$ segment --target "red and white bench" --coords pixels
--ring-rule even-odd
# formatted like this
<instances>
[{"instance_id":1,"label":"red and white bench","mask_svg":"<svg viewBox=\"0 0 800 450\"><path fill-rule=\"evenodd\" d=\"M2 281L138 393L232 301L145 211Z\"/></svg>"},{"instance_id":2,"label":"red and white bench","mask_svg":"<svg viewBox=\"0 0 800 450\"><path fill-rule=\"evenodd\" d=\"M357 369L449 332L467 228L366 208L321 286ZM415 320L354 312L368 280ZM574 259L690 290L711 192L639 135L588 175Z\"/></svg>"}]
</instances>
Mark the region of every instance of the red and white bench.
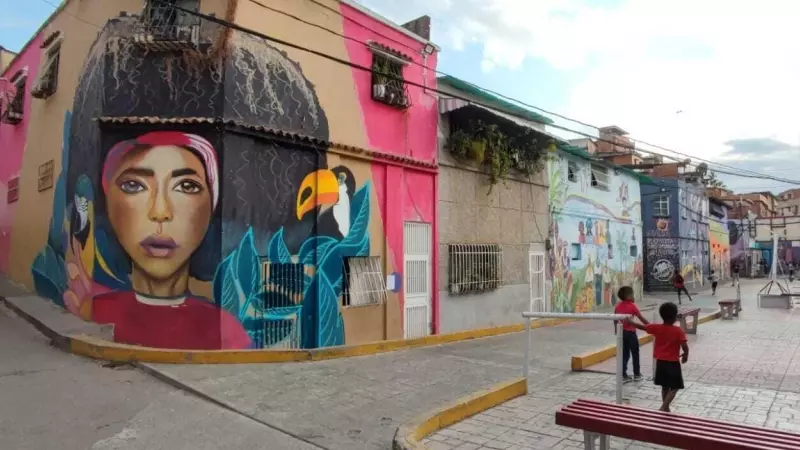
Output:
<instances>
[{"instance_id":1,"label":"red and white bench","mask_svg":"<svg viewBox=\"0 0 800 450\"><path fill-rule=\"evenodd\" d=\"M596 449L609 450L611 436L647 443L682 449L737 450L753 449L768 450L800 449L800 435L781 431L689 416L636 407L589 400L578 400L556 412L555 421L557 425L584 430L584 448L588 450Z\"/></svg>"},{"instance_id":2,"label":"red and white bench","mask_svg":"<svg viewBox=\"0 0 800 450\"><path fill-rule=\"evenodd\" d=\"M742 309L740 299L733 299L729 300L722 300L718 302L721 311L721 315L723 320L734 319L732 318L738 317L739 313Z\"/></svg>"},{"instance_id":3,"label":"red and white bench","mask_svg":"<svg viewBox=\"0 0 800 450\"><path fill-rule=\"evenodd\" d=\"M687 334L696 334L698 324L700 308L696 307L690 307L688 306L679 308L678 313L678 319L681 327L683 331ZM691 327L687 322L687 317L691 317Z\"/></svg>"}]
</instances>

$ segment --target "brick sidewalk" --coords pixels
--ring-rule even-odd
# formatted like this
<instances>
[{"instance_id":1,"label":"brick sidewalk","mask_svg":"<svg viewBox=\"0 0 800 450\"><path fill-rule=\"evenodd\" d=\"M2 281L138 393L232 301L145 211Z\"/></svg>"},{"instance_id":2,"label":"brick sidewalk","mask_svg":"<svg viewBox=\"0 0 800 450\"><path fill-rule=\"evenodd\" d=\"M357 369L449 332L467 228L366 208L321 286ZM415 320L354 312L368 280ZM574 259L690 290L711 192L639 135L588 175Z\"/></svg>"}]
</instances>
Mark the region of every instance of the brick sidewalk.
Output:
<instances>
[{"instance_id":1,"label":"brick sidewalk","mask_svg":"<svg viewBox=\"0 0 800 450\"><path fill-rule=\"evenodd\" d=\"M673 405L673 411L710 418L800 432L800 312L781 310L759 310L755 306L758 285L749 286L743 301L744 310L739 320L725 321L718 320L700 325L696 336L690 336L690 359L684 370L686 389L680 392ZM592 398L614 402L614 374L617 360L613 358L590 368L604 373L588 373L568 374L531 388L528 396L516 399L432 435L426 442L429 450L505 450L582 448L582 432L555 426L554 412L562 406L579 398ZM652 381L625 384L624 396L634 405L656 409L660 404L660 389L652 385ZM644 376L652 374L652 345L641 348ZM654 448L613 438L613 448Z\"/></svg>"},{"instance_id":2,"label":"brick sidewalk","mask_svg":"<svg viewBox=\"0 0 800 450\"><path fill-rule=\"evenodd\" d=\"M429 450L491 450L568 449L583 448L583 435L581 431L554 425L555 412L562 406L580 398L614 401L614 377L608 374L577 373L564 376L545 385L534 387L529 395L511 401L454 425L431 436L424 443ZM709 384L697 382L686 382L686 389L680 392L673 404L674 412L758 426L772 427L788 431L800 432L800 394L772 390ZM625 397L634 405L654 409L660 406L660 389L649 382L625 385ZM612 449L648 449L665 447L650 446L612 437Z\"/></svg>"}]
</instances>

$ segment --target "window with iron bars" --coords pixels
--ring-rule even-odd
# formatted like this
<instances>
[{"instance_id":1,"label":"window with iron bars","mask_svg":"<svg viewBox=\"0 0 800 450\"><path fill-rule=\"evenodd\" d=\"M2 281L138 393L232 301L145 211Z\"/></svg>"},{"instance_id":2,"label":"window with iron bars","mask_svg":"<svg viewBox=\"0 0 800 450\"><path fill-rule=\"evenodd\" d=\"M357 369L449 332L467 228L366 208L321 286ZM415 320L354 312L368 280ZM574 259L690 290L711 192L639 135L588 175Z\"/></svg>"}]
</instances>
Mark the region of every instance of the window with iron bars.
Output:
<instances>
[{"instance_id":1,"label":"window with iron bars","mask_svg":"<svg viewBox=\"0 0 800 450\"><path fill-rule=\"evenodd\" d=\"M406 108L410 106L410 99L407 93L403 75L404 64L392 57L378 52L373 52L372 75L372 99L400 109Z\"/></svg>"},{"instance_id":2,"label":"window with iron bars","mask_svg":"<svg viewBox=\"0 0 800 450\"><path fill-rule=\"evenodd\" d=\"M47 58L40 75L37 80L31 93L34 98L45 99L53 95L57 89L60 58L61 42L59 41L51 46L47 51Z\"/></svg>"},{"instance_id":3,"label":"window with iron bars","mask_svg":"<svg viewBox=\"0 0 800 450\"><path fill-rule=\"evenodd\" d=\"M27 81L27 74L23 71L18 71L10 80L15 89L14 94L7 106L5 111L2 111L2 121L9 124L16 124L20 123L24 115L24 100Z\"/></svg>"},{"instance_id":4,"label":"window with iron bars","mask_svg":"<svg viewBox=\"0 0 800 450\"><path fill-rule=\"evenodd\" d=\"M448 248L449 258L449 290L451 294L463 294L484 292L498 289L502 284L502 248L496 244L449 244Z\"/></svg>"},{"instance_id":5,"label":"window with iron bars","mask_svg":"<svg viewBox=\"0 0 800 450\"><path fill-rule=\"evenodd\" d=\"M359 306L383 304L386 300L387 296L386 284L381 265L381 258L377 256L370 256L366 257L348 257L343 260L343 275L342 306Z\"/></svg>"},{"instance_id":6,"label":"window with iron bars","mask_svg":"<svg viewBox=\"0 0 800 450\"><path fill-rule=\"evenodd\" d=\"M263 331L257 331L253 337L256 348L290 348L297 349L301 347L301 316L302 304L305 286L305 279L313 274L313 266L306 265L299 263L279 263L267 261L262 261L262 279L264 283L260 300L262 304L260 309L263 320Z\"/></svg>"},{"instance_id":7,"label":"window with iron bars","mask_svg":"<svg viewBox=\"0 0 800 450\"><path fill-rule=\"evenodd\" d=\"M146 32L157 40L175 40L188 41L192 40L195 28L199 26L200 18L176 8L175 6L188 10L199 11L199 0L148 0L142 18Z\"/></svg>"}]
</instances>

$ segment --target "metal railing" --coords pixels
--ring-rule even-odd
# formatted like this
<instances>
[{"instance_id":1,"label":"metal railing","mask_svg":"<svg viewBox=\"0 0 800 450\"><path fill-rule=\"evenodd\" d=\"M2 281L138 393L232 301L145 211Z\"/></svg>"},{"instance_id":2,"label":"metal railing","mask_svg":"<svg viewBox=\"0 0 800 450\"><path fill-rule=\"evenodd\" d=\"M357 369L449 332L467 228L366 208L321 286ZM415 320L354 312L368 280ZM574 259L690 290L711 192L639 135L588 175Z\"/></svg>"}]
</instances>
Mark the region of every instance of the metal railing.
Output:
<instances>
[{"instance_id":1,"label":"metal railing","mask_svg":"<svg viewBox=\"0 0 800 450\"><path fill-rule=\"evenodd\" d=\"M173 2L162 0L158 1L149 1L146 5L141 18L141 25L144 42L148 43L165 42L187 42L196 44L199 38L200 18L177 9ZM192 10L197 8L197 2L186 2L182 6Z\"/></svg>"},{"instance_id":2,"label":"metal railing","mask_svg":"<svg viewBox=\"0 0 800 450\"><path fill-rule=\"evenodd\" d=\"M522 315L527 321L525 337L526 341L525 346L525 353L523 367L523 377L528 380L530 365L531 339L532 333L530 324L530 320L534 318L558 318L588 320L606 320L619 321L628 319L633 316L618 314L584 313L559 313L537 312L523 312ZM616 326L616 349L617 361L616 384L616 403L621 404L623 400L623 381L622 377L623 367L623 331L621 326Z\"/></svg>"}]
</instances>

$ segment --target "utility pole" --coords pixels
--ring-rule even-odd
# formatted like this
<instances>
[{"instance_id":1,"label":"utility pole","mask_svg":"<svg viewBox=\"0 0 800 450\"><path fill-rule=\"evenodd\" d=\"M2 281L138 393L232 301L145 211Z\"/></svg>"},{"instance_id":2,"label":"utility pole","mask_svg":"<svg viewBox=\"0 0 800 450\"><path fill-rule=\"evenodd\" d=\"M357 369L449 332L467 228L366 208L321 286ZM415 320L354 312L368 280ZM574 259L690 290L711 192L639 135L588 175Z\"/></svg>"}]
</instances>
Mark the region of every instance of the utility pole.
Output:
<instances>
[{"instance_id":1,"label":"utility pole","mask_svg":"<svg viewBox=\"0 0 800 450\"><path fill-rule=\"evenodd\" d=\"M769 295L774 284L777 285L781 293L785 294L789 293L789 290L783 287L777 279L777 269L778 257L777 252L779 241L780 233L775 231L771 227L770 232L773 242L772 261L772 265L768 283L759 291L759 295L765 292ZM785 234L785 228L783 232Z\"/></svg>"}]
</instances>

